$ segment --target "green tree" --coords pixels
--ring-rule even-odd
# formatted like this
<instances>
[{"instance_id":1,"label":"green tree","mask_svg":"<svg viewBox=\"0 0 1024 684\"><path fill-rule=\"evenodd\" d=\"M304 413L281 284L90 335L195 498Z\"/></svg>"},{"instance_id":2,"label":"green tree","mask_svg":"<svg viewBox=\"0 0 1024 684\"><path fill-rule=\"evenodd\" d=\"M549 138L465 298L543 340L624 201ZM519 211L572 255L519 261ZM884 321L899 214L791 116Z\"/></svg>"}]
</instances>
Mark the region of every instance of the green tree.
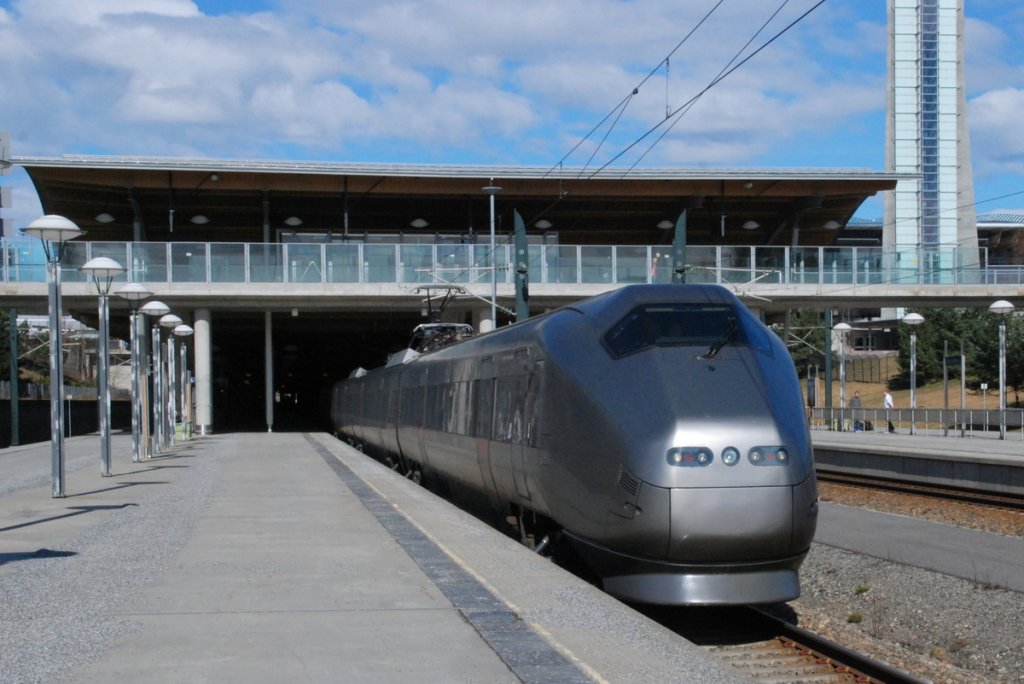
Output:
<instances>
[{"instance_id":1,"label":"green tree","mask_svg":"<svg viewBox=\"0 0 1024 684\"><path fill-rule=\"evenodd\" d=\"M975 387L985 382L993 392L998 389L999 333L1000 317L983 309L945 308L918 310L926 320L917 327L917 386L941 380L942 376L944 344L948 344L949 355L959 355L960 341L964 342L968 385ZM1024 388L1024 317L1018 314L1006 316L1007 334L1007 386L1014 396L1007 402L1020 405L1020 391ZM900 324L897 328L901 373L894 381L894 385L905 388L909 386L910 326Z\"/></svg>"},{"instance_id":2,"label":"green tree","mask_svg":"<svg viewBox=\"0 0 1024 684\"><path fill-rule=\"evenodd\" d=\"M784 339L792 357L799 375L805 377L808 367L815 366L822 367L824 363L824 356L827 350L825 338L825 332L822 313L814 309L800 309L791 311L790 315L788 339ZM784 324L773 324L772 329L782 338L784 334Z\"/></svg>"}]
</instances>

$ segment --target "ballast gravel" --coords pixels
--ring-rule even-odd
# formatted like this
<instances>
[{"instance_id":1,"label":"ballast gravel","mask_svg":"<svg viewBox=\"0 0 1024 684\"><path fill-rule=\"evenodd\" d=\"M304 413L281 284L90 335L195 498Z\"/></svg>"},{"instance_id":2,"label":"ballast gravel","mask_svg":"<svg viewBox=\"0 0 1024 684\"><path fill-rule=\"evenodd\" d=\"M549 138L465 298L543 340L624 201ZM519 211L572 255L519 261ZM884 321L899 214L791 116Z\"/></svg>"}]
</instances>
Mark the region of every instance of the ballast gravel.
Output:
<instances>
[{"instance_id":1,"label":"ballast gravel","mask_svg":"<svg viewBox=\"0 0 1024 684\"><path fill-rule=\"evenodd\" d=\"M1024 682L1024 594L995 586L962 579L815 543L801 570L802 597L788 605L797 614L800 625L932 682ZM925 500L920 497L825 486L821 488L822 499L850 505L860 505L887 512L915 516L1020 538L1024 532L1024 514Z\"/></svg>"}]
</instances>

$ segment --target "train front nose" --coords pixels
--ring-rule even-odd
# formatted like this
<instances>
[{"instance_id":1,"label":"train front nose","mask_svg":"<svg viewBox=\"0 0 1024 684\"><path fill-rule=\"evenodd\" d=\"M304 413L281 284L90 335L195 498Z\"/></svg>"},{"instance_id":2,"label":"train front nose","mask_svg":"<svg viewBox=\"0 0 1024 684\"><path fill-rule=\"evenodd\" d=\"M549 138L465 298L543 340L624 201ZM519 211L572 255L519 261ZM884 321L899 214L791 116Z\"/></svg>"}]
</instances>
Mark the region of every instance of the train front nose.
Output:
<instances>
[{"instance_id":1,"label":"train front nose","mask_svg":"<svg viewBox=\"0 0 1024 684\"><path fill-rule=\"evenodd\" d=\"M674 562L742 562L791 557L806 552L813 536L817 504L813 480L800 485L753 487L675 488L669 491L670 504L668 560Z\"/></svg>"}]
</instances>

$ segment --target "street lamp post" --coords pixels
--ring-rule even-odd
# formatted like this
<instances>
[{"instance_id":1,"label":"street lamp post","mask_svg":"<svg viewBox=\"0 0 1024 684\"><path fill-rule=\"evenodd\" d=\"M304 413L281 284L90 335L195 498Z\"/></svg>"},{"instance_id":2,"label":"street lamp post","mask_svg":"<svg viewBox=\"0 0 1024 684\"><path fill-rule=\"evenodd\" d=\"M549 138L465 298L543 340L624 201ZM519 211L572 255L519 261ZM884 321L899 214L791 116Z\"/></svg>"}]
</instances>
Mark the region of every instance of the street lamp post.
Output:
<instances>
[{"instance_id":1,"label":"street lamp post","mask_svg":"<svg viewBox=\"0 0 1024 684\"><path fill-rule=\"evenodd\" d=\"M1011 302L1004 300L998 300L989 306L989 311L1000 316L999 339L999 399L1000 421L1000 439L1005 439L1006 433L1006 318L1015 308Z\"/></svg>"},{"instance_id":2,"label":"street lamp post","mask_svg":"<svg viewBox=\"0 0 1024 684\"><path fill-rule=\"evenodd\" d=\"M923 316L917 313L908 313L902 318L902 322L910 326L911 331L910 335L910 404L911 412L910 435L915 434L916 385L917 366L916 362L917 358L916 349L916 327L925 321Z\"/></svg>"},{"instance_id":3,"label":"street lamp post","mask_svg":"<svg viewBox=\"0 0 1024 684\"><path fill-rule=\"evenodd\" d=\"M153 318L154 322L151 327L151 347L145 368L147 373L152 376L152 391L147 393L147 398L144 415L147 422L153 417L152 427L147 438L147 451L151 457L159 447L159 419L160 369L160 336L158 319L168 313L171 309L161 301L150 301L141 307L139 311Z\"/></svg>"},{"instance_id":4,"label":"street lamp post","mask_svg":"<svg viewBox=\"0 0 1024 684\"><path fill-rule=\"evenodd\" d=\"M497 275L495 225L495 195L503 189L495 185L492 177L489 185L482 188L483 191L489 195L490 223L490 236L491 270L491 321L492 329L497 329L496 314L496 295Z\"/></svg>"},{"instance_id":5,"label":"street lamp post","mask_svg":"<svg viewBox=\"0 0 1024 684\"><path fill-rule=\"evenodd\" d=\"M131 387L132 407L132 462L141 462L142 456L141 426L142 422L142 407L140 386L141 356L139 325L139 302L152 294L149 290L139 283L127 283L115 293L129 302L130 310Z\"/></svg>"},{"instance_id":6,"label":"street lamp post","mask_svg":"<svg viewBox=\"0 0 1024 684\"><path fill-rule=\"evenodd\" d=\"M840 322L833 327L833 331L839 334L840 352L840 366L839 370L840 388L840 415L845 416L846 405L845 392L846 371L845 366L845 352L846 340L847 334L853 329L850 325L844 322ZM843 427L841 423L840 430Z\"/></svg>"},{"instance_id":7,"label":"street lamp post","mask_svg":"<svg viewBox=\"0 0 1024 684\"><path fill-rule=\"evenodd\" d=\"M116 261L107 257L95 257L84 264L80 270L93 279L99 296L98 312L99 316L99 330L97 354L98 358L98 395L101 441L100 456L101 476L106 477L111 476L110 431L109 353L109 306L108 297L113 278L126 270Z\"/></svg>"},{"instance_id":8,"label":"street lamp post","mask_svg":"<svg viewBox=\"0 0 1024 684\"><path fill-rule=\"evenodd\" d=\"M179 409L179 413L183 427L183 437L185 432L184 427L185 423L190 421L189 411L190 405L187 389L189 385L188 381L187 366L187 347L185 338L194 334L194 329L190 326L184 323L177 326L172 330L173 334L181 340L180 351L180 361L179 376L177 398Z\"/></svg>"},{"instance_id":9,"label":"street lamp post","mask_svg":"<svg viewBox=\"0 0 1024 684\"><path fill-rule=\"evenodd\" d=\"M47 261L49 301L51 435L52 497L62 497L66 495L63 443L63 367L61 323L60 263L67 242L80 236L84 233L75 223L61 216L45 215L31 222L23 231L27 235L39 238L42 242Z\"/></svg>"},{"instance_id":10,"label":"street lamp post","mask_svg":"<svg viewBox=\"0 0 1024 684\"><path fill-rule=\"evenodd\" d=\"M163 361L161 380L161 394L159 399L161 411L160 424L161 448L173 445L174 439L175 407L174 403L176 379L173 329L184 322L177 314L169 313L159 319L159 324L168 330L167 347Z\"/></svg>"}]
</instances>

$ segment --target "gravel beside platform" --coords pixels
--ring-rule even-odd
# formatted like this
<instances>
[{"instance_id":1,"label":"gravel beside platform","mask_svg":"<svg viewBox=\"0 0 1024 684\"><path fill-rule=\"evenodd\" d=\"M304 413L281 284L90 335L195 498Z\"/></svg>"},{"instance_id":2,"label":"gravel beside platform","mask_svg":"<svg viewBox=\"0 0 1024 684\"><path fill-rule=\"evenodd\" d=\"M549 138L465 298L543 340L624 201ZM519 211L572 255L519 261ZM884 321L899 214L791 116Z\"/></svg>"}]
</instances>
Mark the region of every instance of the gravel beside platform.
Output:
<instances>
[{"instance_id":1,"label":"gravel beside platform","mask_svg":"<svg viewBox=\"0 0 1024 684\"><path fill-rule=\"evenodd\" d=\"M1006 590L995 583L974 582L816 543L801 570L803 596L791 604L803 625L934 682L1019 682L1024 680L1024 593ZM996 509L914 495L819 483L821 501L987 532L1019 541L1018 560L1024 563L1024 514L1016 511ZM1019 443L937 438L930 441L945 449L955 448L968 453L996 450L1005 454L1019 453ZM815 438L863 443L865 436L854 433L829 433ZM929 442L927 438L893 437L887 438L910 447Z\"/></svg>"}]
</instances>

